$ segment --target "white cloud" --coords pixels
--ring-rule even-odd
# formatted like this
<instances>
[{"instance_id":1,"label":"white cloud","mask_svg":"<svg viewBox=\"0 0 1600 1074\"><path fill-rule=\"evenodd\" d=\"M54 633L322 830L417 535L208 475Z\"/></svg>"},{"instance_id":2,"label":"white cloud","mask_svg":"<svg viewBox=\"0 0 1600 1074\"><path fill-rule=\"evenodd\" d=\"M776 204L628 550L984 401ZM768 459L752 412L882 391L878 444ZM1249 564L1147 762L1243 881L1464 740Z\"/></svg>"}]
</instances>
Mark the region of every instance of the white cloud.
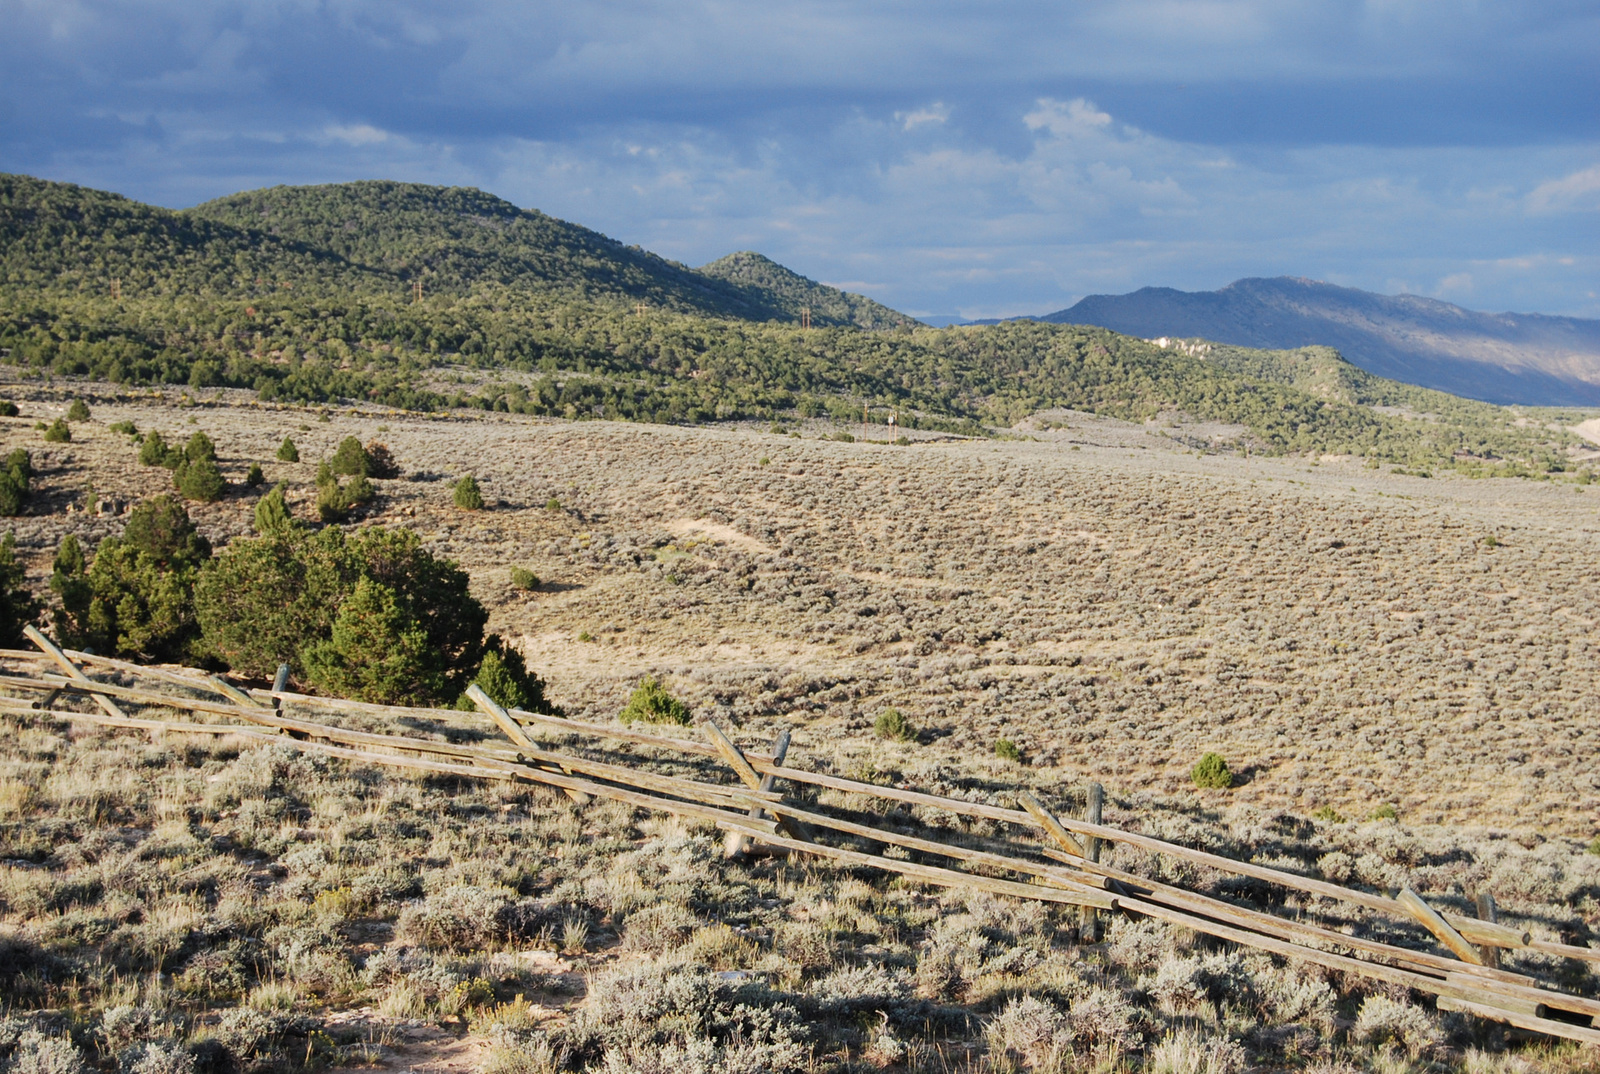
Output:
<instances>
[{"instance_id":1,"label":"white cloud","mask_svg":"<svg viewBox=\"0 0 1600 1074\"><path fill-rule=\"evenodd\" d=\"M910 111L893 113L895 120L901 123L903 130L910 131L923 126L945 124L949 118L949 109L940 101L927 107Z\"/></svg>"},{"instance_id":2,"label":"white cloud","mask_svg":"<svg viewBox=\"0 0 1600 1074\"><path fill-rule=\"evenodd\" d=\"M367 124L356 124L352 125L330 125L324 128L322 133L325 138L340 141L351 146L368 146L383 143L390 139L390 133Z\"/></svg>"},{"instance_id":3,"label":"white cloud","mask_svg":"<svg viewBox=\"0 0 1600 1074\"><path fill-rule=\"evenodd\" d=\"M1542 183L1533 190L1528 197L1528 209L1534 213L1550 213L1600 210L1600 165L1596 165L1559 178Z\"/></svg>"}]
</instances>

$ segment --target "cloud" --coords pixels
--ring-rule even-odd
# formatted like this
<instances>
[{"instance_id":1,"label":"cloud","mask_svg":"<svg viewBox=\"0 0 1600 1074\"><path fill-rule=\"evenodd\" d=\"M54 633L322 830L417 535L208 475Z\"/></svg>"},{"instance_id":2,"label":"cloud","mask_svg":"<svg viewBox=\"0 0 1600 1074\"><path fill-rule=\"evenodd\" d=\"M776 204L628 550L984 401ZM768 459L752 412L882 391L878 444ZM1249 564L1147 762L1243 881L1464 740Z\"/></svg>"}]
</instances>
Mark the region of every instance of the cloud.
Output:
<instances>
[{"instance_id":1,"label":"cloud","mask_svg":"<svg viewBox=\"0 0 1600 1074\"><path fill-rule=\"evenodd\" d=\"M945 124L949 118L949 109L941 102L936 102L928 107L907 111L894 113L895 120L901 123L904 130L910 131L923 126Z\"/></svg>"},{"instance_id":2,"label":"cloud","mask_svg":"<svg viewBox=\"0 0 1600 1074\"><path fill-rule=\"evenodd\" d=\"M875 298L913 308L982 314L1059 309L1084 293L1159 284L1211 288L1242 275L1299 274L1379 289L1392 280L1444 281L1470 274L1478 301L1510 308L1597 312L1590 238L1573 221L1600 206L1600 87L1591 74L1600 25L1582 4L1535 5L1487 0L1464 7L1395 0L1357 4L1285 4L1268 0L1092 0L976 7L966 3L812 0L773 5L623 0L584 5L406 0L153 0L0 0L0 168L87 183L173 206L270 183L325 182L376 176L475 185L695 264L753 246L817 278L875 281ZM1528 270L1485 267L1522 259Z\"/></svg>"},{"instance_id":3,"label":"cloud","mask_svg":"<svg viewBox=\"0 0 1600 1074\"><path fill-rule=\"evenodd\" d=\"M366 146L385 142L390 138L390 133L367 124L356 124L352 125L330 125L324 128L323 133L327 138L339 141L352 146Z\"/></svg>"},{"instance_id":4,"label":"cloud","mask_svg":"<svg viewBox=\"0 0 1600 1074\"><path fill-rule=\"evenodd\" d=\"M1536 213L1544 213L1600 210L1600 164L1567 175L1562 178L1541 183L1530 193L1527 200L1529 211Z\"/></svg>"}]
</instances>

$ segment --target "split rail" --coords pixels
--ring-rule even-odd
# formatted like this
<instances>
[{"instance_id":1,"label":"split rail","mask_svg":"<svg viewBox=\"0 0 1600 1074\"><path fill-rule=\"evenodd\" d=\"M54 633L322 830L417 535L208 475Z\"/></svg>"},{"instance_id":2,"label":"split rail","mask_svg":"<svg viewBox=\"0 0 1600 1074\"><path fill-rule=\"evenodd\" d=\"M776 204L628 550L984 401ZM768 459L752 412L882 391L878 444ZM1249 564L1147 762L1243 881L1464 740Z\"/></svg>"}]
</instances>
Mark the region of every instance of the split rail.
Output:
<instances>
[{"instance_id":1,"label":"split rail","mask_svg":"<svg viewBox=\"0 0 1600 1074\"><path fill-rule=\"evenodd\" d=\"M1289 959L1433 994L1439 1007L1558 1037L1600 1045L1600 1000L1563 990L1501 963L1501 953L1524 951L1600 964L1600 949L1534 938L1525 928L1500 922L1488 892L1478 899L1477 916L1440 912L1407 886L1392 897L1211 853L1101 822L1099 785L1089 785L1085 818L1069 817L1028 792L1014 792L1017 809L811 771L785 764L789 737L785 731L767 754L743 748L716 722L705 721L700 739L503 708L474 686L468 694L504 737L504 744L355 729L326 722L339 715L412 728L458 729L463 712L367 704L291 693L281 672L272 690L247 690L199 670L150 667L61 648L29 627L37 651L0 651L0 714L168 734L230 736L375 765L451 777L532 783L552 788L581 803L596 797L710 824L726 832L729 855L788 852L896 874L924 883L1078 907L1084 939L1093 939L1101 914L1136 914ZM1133 873L1102 861L1101 847L1110 843L1297 893L1312 914L1290 917ZM1415 934L1405 945L1360 936L1359 925L1378 917ZM95 712L59 707L67 701L93 704ZM188 719L153 718L176 710Z\"/></svg>"}]
</instances>

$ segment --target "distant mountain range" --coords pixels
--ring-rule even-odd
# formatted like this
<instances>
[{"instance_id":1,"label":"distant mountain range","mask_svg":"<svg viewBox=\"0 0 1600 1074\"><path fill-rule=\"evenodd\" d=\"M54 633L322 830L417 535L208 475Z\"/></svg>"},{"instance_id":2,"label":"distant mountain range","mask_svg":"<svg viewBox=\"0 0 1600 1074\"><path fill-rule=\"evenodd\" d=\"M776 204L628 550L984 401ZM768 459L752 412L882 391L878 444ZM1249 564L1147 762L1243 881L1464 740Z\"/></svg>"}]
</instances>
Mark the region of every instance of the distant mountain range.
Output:
<instances>
[{"instance_id":1,"label":"distant mountain range","mask_svg":"<svg viewBox=\"0 0 1600 1074\"><path fill-rule=\"evenodd\" d=\"M1049 323L1094 325L1147 339L1196 337L1241 346L1278 350L1320 344L1338 349L1352 364L1384 377L1499 404L1600 406L1600 320L1528 314L1478 312L1433 299L1411 295L1387 296L1300 278L1244 278L1216 291L1192 292L1150 287L1125 295L1090 295L1069 308L1037 318Z\"/></svg>"}]
</instances>

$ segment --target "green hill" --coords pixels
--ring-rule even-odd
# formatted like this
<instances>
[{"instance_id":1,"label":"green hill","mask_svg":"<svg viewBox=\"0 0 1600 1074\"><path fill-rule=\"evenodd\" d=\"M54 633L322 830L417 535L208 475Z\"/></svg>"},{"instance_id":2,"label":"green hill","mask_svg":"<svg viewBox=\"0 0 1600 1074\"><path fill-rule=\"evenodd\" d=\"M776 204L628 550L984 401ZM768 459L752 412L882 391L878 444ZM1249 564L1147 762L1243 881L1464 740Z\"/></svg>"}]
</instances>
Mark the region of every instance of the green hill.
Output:
<instances>
[{"instance_id":1,"label":"green hill","mask_svg":"<svg viewBox=\"0 0 1600 1074\"><path fill-rule=\"evenodd\" d=\"M35 370L136 384L253 387L263 398L318 402L359 398L404 407L476 406L547 415L680 422L827 415L858 421L865 407L880 421L893 411L902 426L980 431L1063 406L1137 420L1174 412L1248 427L1255 451L1356 454L1417 469L1451 466L1475 472L1547 472L1565 467L1572 438L1504 409L1391 382L1359 371L1326 347L1274 352L1210 344L1170 350L1101 328L1022 321L934 330L869 300L812 282L754 253L734 254L697 271L474 190L378 182L255 191L176 213L74 186L0 176L0 360ZM449 392L447 367L474 369L470 388ZM796 324L801 309L811 309L814 329Z\"/></svg>"},{"instance_id":2,"label":"green hill","mask_svg":"<svg viewBox=\"0 0 1600 1074\"><path fill-rule=\"evenodd\" d=\"M853 325L865 329L909 328L919 323L913 319L867 298L814 282L754 251L740 251L700 267L699 273L750 291L779 306L786 315L783 319L798 320L802 309L809 310L813 324Z\"/></svg>"}]
</instances>

